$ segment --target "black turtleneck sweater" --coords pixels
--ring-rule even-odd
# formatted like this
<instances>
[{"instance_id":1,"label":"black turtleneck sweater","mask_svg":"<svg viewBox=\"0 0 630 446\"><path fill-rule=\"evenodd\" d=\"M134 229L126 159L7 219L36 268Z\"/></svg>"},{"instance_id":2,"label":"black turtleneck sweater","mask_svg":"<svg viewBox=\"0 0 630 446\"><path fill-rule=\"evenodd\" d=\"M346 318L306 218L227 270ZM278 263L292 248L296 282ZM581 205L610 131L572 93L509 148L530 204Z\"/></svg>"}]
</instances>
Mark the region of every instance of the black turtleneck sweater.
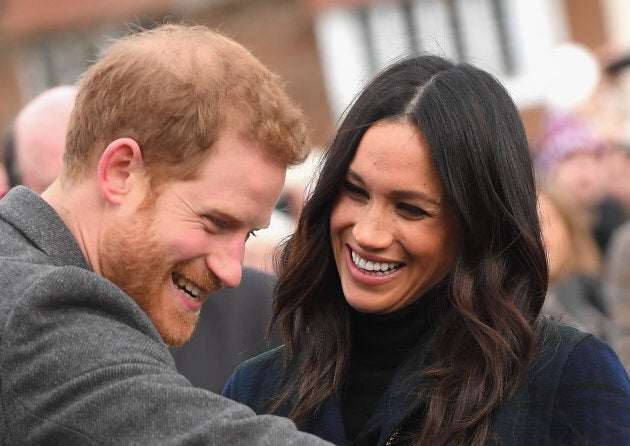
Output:
<instances>
[{"instance_id":1,"label":"black turtleneck sweater","mask_svg":"<svg viewBox=\"0 0 630 446\"><path fill-rule=\"evenodd\" d=\"M346 385L341 394L343 420L348 440L352 442L368 420L381 396L391 380L395 371L424 333L433 325L441 307L439 300L445 298L438 289L434 289L413 303L395 312L386 314L367 314L351 310L352 332L352 347Z\"/></svg>"}]
</instances>

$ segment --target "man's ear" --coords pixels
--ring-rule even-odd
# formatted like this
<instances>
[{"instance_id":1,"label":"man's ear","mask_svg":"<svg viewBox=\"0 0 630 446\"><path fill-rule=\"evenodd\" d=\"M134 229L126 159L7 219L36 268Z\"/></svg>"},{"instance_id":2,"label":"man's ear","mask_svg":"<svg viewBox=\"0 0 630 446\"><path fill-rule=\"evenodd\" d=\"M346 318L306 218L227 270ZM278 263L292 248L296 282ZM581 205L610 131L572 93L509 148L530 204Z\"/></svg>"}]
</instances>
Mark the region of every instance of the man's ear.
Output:
<instances>
[{"instance_id":1,"label":"man's ear","mask_svg":"<svg viewBox=\"0 0 630 446\"><path fill-rule=\"evenodd\" d=\"M106 200L113 203L120 203L121 199L131 190L134 183L139 180L137 175L144 166L141 149L136 141L130 138L119 138L110 143L102 154L98 164L97 175L98 186Z\"/></svg>"}]
</instances>

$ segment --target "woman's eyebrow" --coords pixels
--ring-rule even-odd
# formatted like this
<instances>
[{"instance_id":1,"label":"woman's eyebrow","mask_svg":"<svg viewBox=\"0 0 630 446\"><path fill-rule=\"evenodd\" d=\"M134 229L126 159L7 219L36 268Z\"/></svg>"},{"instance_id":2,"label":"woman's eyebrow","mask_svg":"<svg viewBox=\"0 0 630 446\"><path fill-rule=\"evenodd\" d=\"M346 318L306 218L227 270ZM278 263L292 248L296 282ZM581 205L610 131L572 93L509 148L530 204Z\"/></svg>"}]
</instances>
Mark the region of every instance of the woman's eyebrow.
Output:
<instances>
[{"instance_id":1,"label":"woman's eyebrow","mask_svg":"<svg viewBox=\"0 0 630 446\"><path fill-rule=\"evenodd\" d=\"M425 193L418 191L400 190L392 191L390 195L395 199L400 200L419 200L430 203L438 207L441 206L442 201L440 198L436 198ZM357 173L350 169L349 168L347 175L347 177L363 185L365 182L363 178Z\"/></svg>"},{"instance_id":2,"label":"woman's eyebrow","mask_svg":"<svg viewBox=\"0 0 630 446\"><path fill-rule=\"evenodd\" d=\"M442 200L431 196L422 192L414 191L401 190L399 191L392 191L390 195L394 198L400 200L419 200L430 203L434 205L440 207Z\"/></svg>"}]
</instances>

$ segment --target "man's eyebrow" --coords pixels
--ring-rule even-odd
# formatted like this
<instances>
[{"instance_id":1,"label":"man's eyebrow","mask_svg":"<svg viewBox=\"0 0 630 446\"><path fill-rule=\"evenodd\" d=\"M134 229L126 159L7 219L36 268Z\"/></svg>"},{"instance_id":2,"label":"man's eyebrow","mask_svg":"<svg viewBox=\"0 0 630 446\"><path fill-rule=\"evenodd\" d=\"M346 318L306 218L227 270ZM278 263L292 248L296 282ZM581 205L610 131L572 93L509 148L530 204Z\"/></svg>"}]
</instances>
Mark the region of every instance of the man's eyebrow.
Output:
<instances>
[{"instance_id":1,"label":"man's eyebrow","mask_svg":"<svg viewBox=\"0 0 630 446\"><path fill-rule=\"evenodd\" d=\"M220 220L225 223L231 225L236 225L241 224L240 220L232 215L226 212L222 211L218 209L213 209L212 211L208 211L200 212L200 216L205 219L210 220Z\"/></svg>"},{"instance_id":2,"label":"man's eyebrow","mask_svg":"<svg viewBox=\"0 0 630 446\"><path fill-rule=\"evenodd\" d=\"M246 224L240 219L224 211L217 209L211 211L201 212L200 215L201 217L208 220L214 220L218 219L224 223L228 226L236 227L241 226L246 226ZM259 230L267 228L271 225L271 220L267 220L261 224L250 229L255 230Z\"/></svg>"}]
</instances>

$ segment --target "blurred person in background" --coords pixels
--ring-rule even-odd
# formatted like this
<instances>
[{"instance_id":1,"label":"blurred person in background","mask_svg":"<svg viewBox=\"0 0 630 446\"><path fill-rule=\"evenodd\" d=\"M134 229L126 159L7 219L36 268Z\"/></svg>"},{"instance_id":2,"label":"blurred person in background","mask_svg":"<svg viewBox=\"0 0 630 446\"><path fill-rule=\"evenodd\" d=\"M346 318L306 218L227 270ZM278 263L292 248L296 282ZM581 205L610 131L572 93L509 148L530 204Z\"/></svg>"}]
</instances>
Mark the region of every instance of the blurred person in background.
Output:
<instances>
[{"instance_id":1,"label":"blurred person in background","mask_svg":"<svg viewBox=\"0 0 630 446\"><path fill-rule=\"evenodd\" d=\"M630 218L630 141L618 141L611 147L606 152L604 156L604 167L607 196L611 200L610 211L618 215L617 219L619 222L610 229L613 230L623 222ZM611 222L617 221L610 218Z\"/></svg>"},{"instance_id":2,"label":"blurred person in background","mask_svg":"<svg viewBox=\"0 0 630 446\"><path fill-rule=\"evenodd\" d=\"M607 157L606 162L608 169L607 181L611 195L617 198L625 210L626 222L613 231L604 260L603 277L604 288L612 319L610 334L611 345L615 348L626 368L630 371L630 222L627 218L630 214L630 54L625 51L614 50L605 60L605 68L606 82L595 108L599 113L592 114L599 119L595 122L602 128L609 129L610 139L616 150Z\"/></svg>"},{"instance_id":3,"label":"blurred person in background","mask_svg":"<svg viewBox=\"0 0 630 446\"><path fill-rule=\"evenodd\" d=\"M605 191L602 161L602 155L605 149L605 141L581 118L575 114L567 112L555 112L549 114L546 118L541 136L537 142L536 159L536 168L542 179L551 188L557 188L570 197L584 210L590 215L604 195Z\"/></svg>"},{"instance_id":4,"label":"blurred person in background","mask_svg":"<svg viewBox=\"0 0 630 446\"><path fill-rule=\"evenodd\" d=\"M575 203L581 212L587 215L590 229L601 251L605 253L612 230L624 221L626 217L621 203L609 194L609 174L607 160L611 150L607 142L592 125L576 113L564 111L548 113L542 133L536 144L535 155L536 168L542 183L546 183L549 189L556 189Z\"/></svg>"},{"instance_id":5,"label":"blurred person in background","mask_svg":"<svg viewBox=\"0 0 630 446\"><path fill-rule=\"evenodd\" d=\"M4 149L4 161L12 187L16 185L24 185L40 195L49 186L58 175L61 169L67 128L74 105L77 90L76 86L64 85L51 88L38 95L24 106L17 115L5 138Z\"/></svg>"},{"instance_id":6,"label":"blurred person in background","mask_svg":"<svg viewBox=\"0 0 630 446\"><path fill-rule=\"evenodd\" d=\"M538 172L542 180L574 200L590 216L590 228L603 254L606 250L611 233L626 220L629 214L626 205L630 200L630 196L624 197L629 188L624 182L630 172L620 173L629 165L618 163L621 142L628 139L622 135L630 135L629 107L626 103L628 96L623 90L619 68L608 69L613 65L603 55L603 50L596 52L583 45L572 42L565 42L552 48L546 58L547 63L542 65L541 75L545 112L541 134L532 146Z\"/></svg>"},{"instance_id":7,"label":"blurred person in background","mask_svg":"<svg viewBox=\"0 0 630 446\"><path fill-rule=\"evenodd\" d=\"M620 212L615 208L615 204L620 204L624 222L630 215L630 156L630 69L630 55L624 52L613 51L612 55L602 56L603 76L596 93L584 111L586 118L607 142L609 149L605 154L604 163L608 202L601 211L613 214ZM612 232L617 225L613 225L608 232ZM614 221L611 217L609 221Z\"/></svg>"},{"instance_id":8,"label":"blurred person in background","mask_svg":"<svg viewBox=\"0 0 630 446\"><path fill-rule=\"evenodd\" d=\"M611 323L606 300L603 295L601 279L601 253L589 227L588 218L581 209L572 202L563 192L541 185L539 189L538 202L538 209L543 239L549 266L549 286L542 313L551 315L558 320L571 324L608 341L608 332Z\"/></svg>"}]
</instances>

